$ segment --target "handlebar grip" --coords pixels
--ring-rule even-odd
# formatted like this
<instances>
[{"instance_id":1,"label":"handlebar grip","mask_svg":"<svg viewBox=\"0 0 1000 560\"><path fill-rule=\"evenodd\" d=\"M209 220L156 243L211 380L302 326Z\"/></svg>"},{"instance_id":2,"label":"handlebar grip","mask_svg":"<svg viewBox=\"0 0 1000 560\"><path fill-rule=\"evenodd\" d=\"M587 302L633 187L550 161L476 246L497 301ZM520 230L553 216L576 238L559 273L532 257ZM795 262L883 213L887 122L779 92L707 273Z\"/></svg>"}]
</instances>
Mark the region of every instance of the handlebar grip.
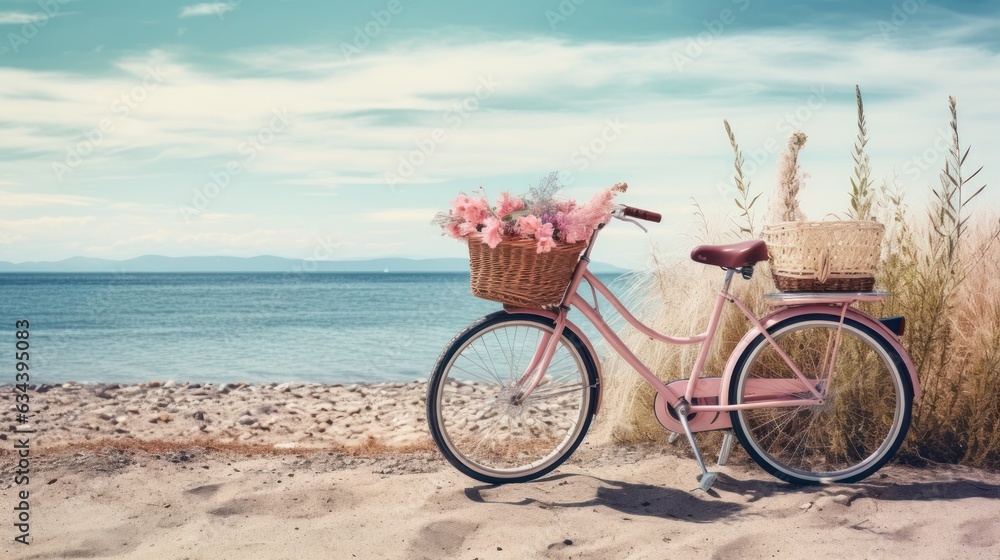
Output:
<instances>
[{"instance_id":1,"label":"handlebar grip","mask_svg":"<svg viewBox=\"0 0 1000 560\"><path fill-rule=\"evenodd\" d=\"M662 217L661 214L629 206L625 206L623 212L625 216L657 223L661 222Z\"/></svg>"}]
</instances>

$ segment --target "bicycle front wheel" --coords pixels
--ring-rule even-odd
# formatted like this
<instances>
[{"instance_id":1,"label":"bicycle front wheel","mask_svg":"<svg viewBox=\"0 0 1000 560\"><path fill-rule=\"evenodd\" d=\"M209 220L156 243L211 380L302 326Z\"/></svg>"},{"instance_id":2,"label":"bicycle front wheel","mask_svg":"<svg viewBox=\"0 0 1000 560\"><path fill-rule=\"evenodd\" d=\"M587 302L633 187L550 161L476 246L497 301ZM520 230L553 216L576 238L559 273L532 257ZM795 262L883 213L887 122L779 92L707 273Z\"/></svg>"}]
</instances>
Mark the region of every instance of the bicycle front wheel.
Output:
<instances>
[{"instance_id":1,"label":"bicycle front wheel","mask_svg":"<svg viewBox=\"0 0 1000 560\"><path fill-rule=\"evenodd\" d=\"M882 334L850 318L844 320L839 347L833 352L840 319L838 315L820 313L791 317L771 327L768 333L817 390L824 394L824 404L739 410L730 413L735 434L750 456L763 468L780 479L799 484L810 484L860 481L881 468L898 450L909 427L913 394L910 378L898 353ZM738 359L730 386L730 403L747 404L756 401L812 399L813 395L797 378L769 341L761 334L756 337Z\"/></svg>"},{"instance_id":2,"label":"bicycle front wheel","mask_svg":"<svg viewBox=\"0 0 1000 560\"><path fill-rule=\"evenodd\" d=\"M595 358L575 334L565 329L544 377L527 399L519 404L515 401L522 388L518 384L539 348L553 334L554 324L550 319L530 314L512 314L501 311L482 318L458 335L441 355L429 381L427 401L427 418L432 437L443 454L454 467L472 478L493 484L530 481L551 472L571 455L582 440L592 420L599 390Z\"/></svg>"}]
</instances>

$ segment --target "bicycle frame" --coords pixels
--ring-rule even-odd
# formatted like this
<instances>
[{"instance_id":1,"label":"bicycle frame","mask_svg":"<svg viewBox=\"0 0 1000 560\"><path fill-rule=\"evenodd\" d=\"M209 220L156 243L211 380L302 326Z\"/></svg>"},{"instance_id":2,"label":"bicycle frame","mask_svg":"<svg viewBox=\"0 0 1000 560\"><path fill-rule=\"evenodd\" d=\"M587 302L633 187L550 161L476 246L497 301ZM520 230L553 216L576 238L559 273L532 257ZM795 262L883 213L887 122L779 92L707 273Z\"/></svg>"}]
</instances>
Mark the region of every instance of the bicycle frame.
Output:
<instances>
[{"instance_id":1,"label":"bicycle frame","mask_svg":"<svg viewBox=\"0 0 1000 560\"><path fill-rule=\"evenodd\" d=\"M543 314L555 321L553 333L543 337L532 359L517 384L522 390L519 401L523 402L539 384L556 349L563 330L569 328L591 348L591 344L576 327L567 321L567 314L572 307L579 309L618 354L651 385L664 402L674 408L686 404L692 417L699 412L727 412L746 409L802 406L823 404L828 379L832 374L844 322L848 317L867 326L880 333L899 350L913 382L915 400L920 397L920 389L913 366L894 333L876 319L852 307L854 301L875 301L885 296L869 294L837 294L816 298L786 298L776 311L760 319L729 291L735 270L727 269L722 289L718 292L706 331L694 336L678 337L662 334L650 328L637 319L588 268L590 255L599 230L591 238L588 247L580 259L558 310L551 313L535 309L508 309L509 312ZM652 339L671 344L702 344L688 379L665 384L633 353L604 320L596 306L596 293L603 295L629 324ZM840 325L828 343L826 358L819 379L811 379L799 369L771 337L767 330L771 325L795 315L818 312L829 314L836 312L840 317ZM731 405L728 401L730 380L738 358L753 339L762 334L789 367L798 382L791 380L755 380L757 397L751 402ZM703 404L696 401L695 396L706 396L699 383L726 302L734 304L751 323L751 328L732 352L721 380L703 384L710 390L717 386L717 404ZM595 291L595 307L577 293L583 280ZM721 424L709 427L703 424L691 427L694 431L729 428L728 415ZM795 394L808 395L812 398L788 398ZM658 406L657 416L664 421Z\"/></svg>"}]
</instances>

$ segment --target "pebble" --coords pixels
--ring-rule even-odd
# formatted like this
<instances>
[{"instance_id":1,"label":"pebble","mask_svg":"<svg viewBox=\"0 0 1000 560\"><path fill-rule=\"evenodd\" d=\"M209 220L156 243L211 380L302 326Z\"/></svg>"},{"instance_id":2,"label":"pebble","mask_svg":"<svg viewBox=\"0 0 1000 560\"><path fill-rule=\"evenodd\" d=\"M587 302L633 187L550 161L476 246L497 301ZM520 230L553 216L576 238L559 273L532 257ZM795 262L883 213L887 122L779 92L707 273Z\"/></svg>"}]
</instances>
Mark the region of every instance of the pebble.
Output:
<instances>
[{"instance_id":1,"label":"pebble","mask_svg":"<svg viewBox=\"0 0 1000 560\"><path fill-rule=\"evenodd\" d=\"M426 382L340 385L307 384L294 382L261 384L234 383L214 384L181 383L169 380L157 385L69 384L51 387L45 401L48 409L38 414L38 444L42 447L98 438L127 438L189 441L192 434L222 442L249 442L281 448L356 445L371 437L388 446L431 443L426 424L424 401ZM451 429L478 432L491 429L512 438L524 433L541 438L546 431L567 421L559 413L558 403L553 403L551 412L534 411L527 423L517 419L500 419L484 405L470 411L469 416L454 418ZM455 384L445 397L445 403L461 404L474 396L478 402L485 388L482 384ZM4 408L6 396L0 394L0 409Z\"/></svg>"},{"instance_id":2,"label":"pebble","mask_svg":"<svg viewBox=\"0 0 1000 560\"><path fill-rule=\"evenodd\" d=\"M832 498L833 502L843 505L850 505L851 500L853 496L846 494L839 494Z\"/></svg>"}]
</instances>

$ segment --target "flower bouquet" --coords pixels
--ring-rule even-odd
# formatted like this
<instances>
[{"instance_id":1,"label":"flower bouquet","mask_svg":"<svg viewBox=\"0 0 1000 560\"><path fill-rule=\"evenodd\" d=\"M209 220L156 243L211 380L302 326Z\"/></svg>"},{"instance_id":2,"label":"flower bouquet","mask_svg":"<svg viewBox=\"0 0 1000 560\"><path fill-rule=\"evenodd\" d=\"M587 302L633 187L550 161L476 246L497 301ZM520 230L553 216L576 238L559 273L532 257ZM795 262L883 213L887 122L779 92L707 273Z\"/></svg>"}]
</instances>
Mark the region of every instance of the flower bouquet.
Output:
<instances>
[{"instance_id":1,"label":"flower bouquet","mask_svg":"<svg viewBox=\"0 0 1000 560\"><path fill-rule=\"evenodd\" d=\"M470 284L473 295L512 306L527 307L549 307L560 304L579 256L593 232L610 219L615 206L612 201L616 194L626 190L627 184L621 183L600 192L584 204L556 195L561 187L556 173L552 173L526 194L517 196L503 191L492 206L484 193L471 197L463 193L453 200L449 211L438 214L433 222L443 229L444 234L468 243L470 256Z\"/></svg>"}]
</instances>

